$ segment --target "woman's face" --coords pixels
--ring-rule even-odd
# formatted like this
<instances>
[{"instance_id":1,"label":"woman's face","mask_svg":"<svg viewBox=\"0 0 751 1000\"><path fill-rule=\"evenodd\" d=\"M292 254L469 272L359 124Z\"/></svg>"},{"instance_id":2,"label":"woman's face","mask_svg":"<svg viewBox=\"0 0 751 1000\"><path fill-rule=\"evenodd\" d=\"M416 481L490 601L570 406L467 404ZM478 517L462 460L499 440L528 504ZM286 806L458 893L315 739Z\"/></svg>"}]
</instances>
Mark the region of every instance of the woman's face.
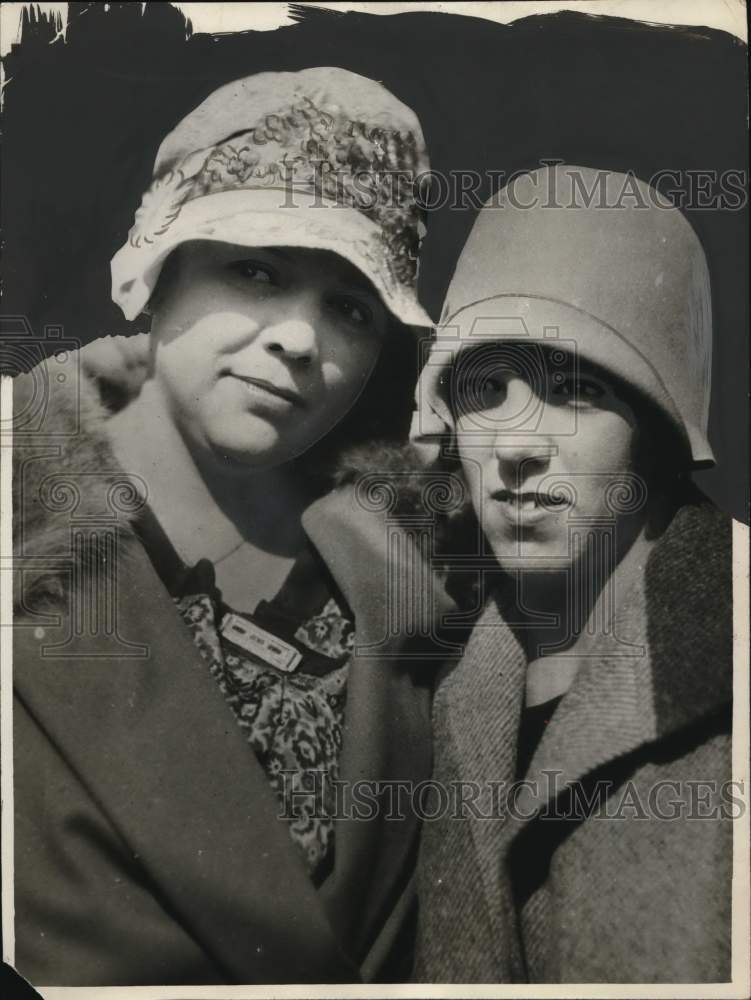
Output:
<instances>
[{"instance_id":1,"label":"woman's face","mask_svg":"<svg viewBox=\"0 0 751 1000\"><path fill-rule=\"evenodd\" d=\"M255 467L273 468L298 457L326 435L348 412L364 388L377 360L389 325L388 313L378 294L356 268L337 255L324 251L282 248L253 249L222 243L198 241L181 245L164 286L159 290L153 316L154 380L187 443L198 450Z\"/></svg>"},{"instance_id":2,"label":"woman's face","mask_svg":"<svg viewBox=\"0 0 751 1000\"><path fill-rule=\"evenodd\" d=\"M582 362L576 364L563 353L532 345L506 344L478 348L459 355L452 377L452 399L459 455L476 513L493 552L503 568L546 571L564 568L583 555L595 536L612 538L612 555L631 540L645 512L646 492L634 468L636 421L633 409L605 373Z\"/></svg>"}]
</instances>

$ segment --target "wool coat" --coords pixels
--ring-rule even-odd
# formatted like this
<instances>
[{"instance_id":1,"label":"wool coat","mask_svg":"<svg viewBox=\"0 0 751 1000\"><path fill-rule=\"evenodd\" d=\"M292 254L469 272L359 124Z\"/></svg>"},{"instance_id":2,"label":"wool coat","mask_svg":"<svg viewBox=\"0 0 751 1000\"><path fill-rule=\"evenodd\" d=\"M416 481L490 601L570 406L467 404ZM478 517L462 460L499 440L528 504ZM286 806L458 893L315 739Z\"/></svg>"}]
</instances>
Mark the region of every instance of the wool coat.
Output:
<instances>
[{"instance_id":1,"label":"wool coat","mask_svg":"<svg viewBox=\"0 0 751 1000\"><path fill-rule=\"evenodd\" d=\"M140 486L114 459L105 430L106 415L87 380L69 379L60 386L45 366L15 384L16 426L14 456L15 625L14 632L15 961L17 969L36 986L320 982L403 979L409 975L409 924L414 908L413 874L419 821L413 811L391 818L382 810L335 821L335 868L319 888L314 886L290 837L274 792L132 527ZM423 622L411 621L415 589L426 585L410 536L389 519L388 511L354 501L354 487L342 485L309 507L303 525L355 615L356 649L350 665L339 778L344 782L422 781L430 775L429 699L437 661ZM396 579L407 618L396 633L390 628L389 605ZM451 605L436 589L435 615ZM387 530L392 540L390 564L385 559Z\"/></svg>"},{"instance_id":2,"label":"wool coat","mask_svg":"<svg viewBox=\"0 0 751 1000\"><path fill-rule=\"evenodd\" d=\"M487 602L459 664L446 667L434 699L435 780L447 789L463 788L464 807L443 806L423 829L418 868L420 908L415 979L420 982L487 983L648 983L721 982L730 979L732 820L739 810L738 790L731 785L732 619L730 522L703 498L693 496L680 508L629 589L617 596L614 630L589 644L573 681L546 727L514 800L501 792L515 781L517 737L524 700L525 657L494 600Z\"/></svg>"}]
</instances>

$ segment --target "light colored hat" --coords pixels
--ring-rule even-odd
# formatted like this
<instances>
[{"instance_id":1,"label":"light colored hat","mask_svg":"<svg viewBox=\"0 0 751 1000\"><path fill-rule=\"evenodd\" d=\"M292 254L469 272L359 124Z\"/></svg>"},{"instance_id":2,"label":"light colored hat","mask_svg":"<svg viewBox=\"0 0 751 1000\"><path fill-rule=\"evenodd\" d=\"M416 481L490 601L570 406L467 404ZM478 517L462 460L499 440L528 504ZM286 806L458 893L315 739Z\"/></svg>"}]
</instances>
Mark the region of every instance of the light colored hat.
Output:
<instances>
[{"instance_id":1,"label":"light colored hat","mask_svg":"<svg viewBox=\"0 0 751 1000\"><path fill-rule=\"evenodd\" d=\"M432 325L416 297L417 258L422 226L415 198L415 178L429 167L421 126L415 114L380 84L340 68L320 67L293 73L260 73L221 87L182 120L163 142L156 157L152 185L144 196L127 242L112 259L112 296L128 320L136 317L146 306L168 254L181 243L197 239L223 241L245 246L285 246L329 250L346 258L371 280L391 312L406 325Z\"/></svg>"},{"instance_id":2,"label":"light colored hat","mask_svg":"<svg viewBox=\"0 0 751 1000\"><path fill-rule=\"evenodd\" d=\"M502 339L555 346L556 340L573 342L578 356L616 375L654 402L686 439L696 466L715 462L707 437L712 339L710 280L705 256L697 235L683 214L661 194L633 175L560 164L520 176L483 205L456 267L444 306L440 328L418 386L418 409L412 435L419 442L452 430L452 414L439 383L463 347Z\"/></svg>"}]
</instances>

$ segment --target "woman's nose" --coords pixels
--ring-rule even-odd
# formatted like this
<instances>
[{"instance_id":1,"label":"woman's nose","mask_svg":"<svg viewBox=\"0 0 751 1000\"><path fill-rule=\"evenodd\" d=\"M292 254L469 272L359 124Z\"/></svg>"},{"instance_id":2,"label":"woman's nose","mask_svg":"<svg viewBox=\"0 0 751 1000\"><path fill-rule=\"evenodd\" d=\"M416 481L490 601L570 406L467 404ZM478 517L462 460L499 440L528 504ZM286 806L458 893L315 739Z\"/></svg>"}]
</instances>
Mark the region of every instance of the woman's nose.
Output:
<instances>
[{"instance_id":1,"label":"woman's nose","mask_svg":"<svg viewBox=\"0 0 751 1000\"><path fill-rule=\"evenodd\" d=\"M272 353L280 355L299 364L310 365L318 356L317 326L316 318L311 309L298 307L287 309L284 316L276 317L265 326L262 335L266 349Z\"/></svg>"}]
</instances>

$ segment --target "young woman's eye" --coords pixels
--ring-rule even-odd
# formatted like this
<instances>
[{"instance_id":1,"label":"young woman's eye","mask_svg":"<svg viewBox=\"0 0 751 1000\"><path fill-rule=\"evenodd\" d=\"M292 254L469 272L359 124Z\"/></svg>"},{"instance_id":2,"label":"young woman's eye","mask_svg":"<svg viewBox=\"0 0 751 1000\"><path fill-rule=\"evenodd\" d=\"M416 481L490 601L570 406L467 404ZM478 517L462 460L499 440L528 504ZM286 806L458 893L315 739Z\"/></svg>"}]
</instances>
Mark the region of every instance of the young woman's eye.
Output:
<instances>
[{"instance_id":1,"label":"young woman's eye","mask_svg":"<svg viewBox=\"0 0 751 1000\"><path fill-rule=\"evenodd\" d=\"M600 400L605 394L605 390L603 386L591 379L568 377L553 385L553 395L562 401L568 401L573 403L586 405Z\"/></svg>"},{"instance_id":2,"label":"young woman's eye","mask_svg":"<svg viewBox=\"0 0 751 1000\"><path fill-rule=\"evenodd\" d=\"M479 381L477 395L478 401L483 408L488 409L500 405L504 398L505 394L505 383L503 378L498 375L489 375L484 377Z\"/></svg>"},{"instance_id":3,"label":"young woman's eye","mask_svg":"<svg viewBox=\"0 0 751 1000\"><path fill-rule=\"evenodd\" d=\"M251 282L267 285L274 285L278 283L278 279L275 270L267 265L257 261L251 260L237 262L233 267L235 271Z\"/></svg>"},{"instance_id":4,"label":"young woman's eye","mask_svg":"<svg viewBox=\"0 0 751 1000\"><path fill-rule=\"evenodd\" d=\"M330 300L330 303L334 309L354 325L365 327L373 325L374 317L372 309L360 300L347 296L338 296Z\"/></svg>"},{"instance_id":5,"label":"young woman's eye","mask_svg":"<svg viewBox=\"0 0 751 1000\"><path fill-rule=\"evenodd\" d=\"M502 380L498 377L492 376L486 378L481 384L481 394L482 396L498 394L502 391L503 385Z\"/></svg>"},{"instance_id":6,"label":"young woman's eye","mask_svg":"<svg viewBox=\"0 0 751 1000\"><path fill-rule=\"evenodd\" d=\"M491 409L501 404L505 397L505 383L503 377L494 375L468 379L459 379L455 388L453 403L454 410L458 413L468 413Z\"/></svg>"}]
</instances>

